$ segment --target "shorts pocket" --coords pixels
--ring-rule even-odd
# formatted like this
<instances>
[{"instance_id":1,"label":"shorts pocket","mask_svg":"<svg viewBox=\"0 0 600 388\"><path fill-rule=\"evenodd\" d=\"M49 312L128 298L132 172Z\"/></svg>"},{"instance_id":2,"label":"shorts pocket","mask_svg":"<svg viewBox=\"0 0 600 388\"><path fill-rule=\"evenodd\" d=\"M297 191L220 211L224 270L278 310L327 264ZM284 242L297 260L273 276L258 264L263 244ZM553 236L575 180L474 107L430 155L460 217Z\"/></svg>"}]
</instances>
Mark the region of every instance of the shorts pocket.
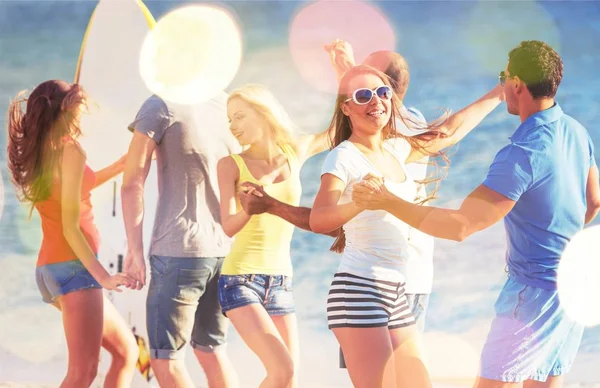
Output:
<instances>
[{"instance_id":1,"label":"shorts pocket","mask_svg":"<svg viewBox=\"0 0 600 388\"><path fill-rule=\"evenodd\" d=\"M502 316L514 320L525 302L526 296L527 286L511 280L510 278L501 291L494 306L497 316Z\"/></svg>"},{"instance_id":2,"label":"shorts pocket","mask_svg":"<svg viewBox=\"0 0 600 388\"><path fill-rule=\"evenodd\" d=\"M424 313L427 307L426 298L421 295L415 295L414 298L413 302L412 309L413 316L415 316L415 319Z\"/></svg>"},{"instance_id":3,"label":"shorts pocket","mask_svg":"<svg viewBox=\"0 0 600 388\"><path fill-rule=\"evenodd\" d=\"M219 279L219 289L218 293L219 297L219 301L224 312L225 311L251 303L255 302L262 301L255 287L251 287L250 276L242 275L222 275Z\"/></svg>"},{"instance_id":4,"label":"shorts pocket","mask_svg":"<svg viewBox=\"0 0 600 388\"><path fill-rule=\"evenodd\" d=\"M166 273L168 268L167 265L167 258L153 255L150 257L150 261L151 275L154 276L164 276Z\"/></svg>"},{"instance_id":5,"label":"shorts pocket","mask_svg":"<svg viewBox=\"0 0 600 388\"><path fill-rule=\"evenodd\" d=\"M525 302L526 298L525 294L527 290L528 286L524 286L522 290L518 293L517 300L513 313L513 318L517 318Z\"/></svg>"},{"instance_id":6,"label":"shorts pocket","mask_svg":"<svg viewBox=\"0 0 600 388\"><path fill-rule=\"evenodd\" d=\"M249 282L249 278L243 275L222 275L220 279L220 282L223 289L233 288L234 287L238 286L243 285Z\"/></svg>"},{"instance_id":7,"label":"shorts pocket","mask_svg":"<svg viewBox=\"0 0 600 388\"><path fill-rule=\"evenodd\" d=\"M179 269L176 282L177 292L175 299L180 302L187 303L197 303L200 298L203 294L206 288L207 279L210 274L210 270L184 269Z\"/></svg>"},{"instance_id":8,"label":"shorts pocket","mask_svg":"<svg viewBox=\"0 0 600 388\"><path fill-rule=\"evenodd\" d=\"M283 288L287 291L293 291L293 285L292 278L288 276L285 276L283 282Z\"/></svg>"},{"instance_id":9,"label":"shorts pocket","mask_svg":"<svg viewBox=\"0 0 600 388\"><path fill-rule=\"evenodd\" d=\"M418 299L418 305L420 308L421 312L423 312L427 310L429 303L429 295L421 295Z\"/></svg>"},{"instance_id":10,"label":"shorts pocket","mask_svg":"<svg viewBox=\"0 0 600 388\"><path fill-rule=\"evenodd\" d=\"M65 265L66 268L61 268L57 271L52 271L51 275L52 281L60 287L64 286L76 276L76 269L69 266Z\"/></svg>"}]
</instances>

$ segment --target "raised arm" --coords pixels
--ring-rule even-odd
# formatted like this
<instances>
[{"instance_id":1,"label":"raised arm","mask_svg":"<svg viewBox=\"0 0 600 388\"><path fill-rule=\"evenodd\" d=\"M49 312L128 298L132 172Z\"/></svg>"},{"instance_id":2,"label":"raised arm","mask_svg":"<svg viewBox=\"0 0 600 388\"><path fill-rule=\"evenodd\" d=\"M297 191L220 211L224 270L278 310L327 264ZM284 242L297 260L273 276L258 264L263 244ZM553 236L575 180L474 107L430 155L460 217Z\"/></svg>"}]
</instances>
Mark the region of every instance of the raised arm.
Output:
<instances>
[{"instance_id":1,"label":"raised arm","mask_svg":"<svg viewBox=\"0 0 600 388\"><path fill-rule=\"evenodd\" d=\"M348 42L338 39L324 46L325 51L328 53L332 67L336 73L337 78L339 82L347 70L355 66L355 60L352 47Z\"/></svg>"},{"instance_id":2,"label":"raised arm","mask_svg":"<svg viewBox=\"0 0 600 388\"><path fill-rule=\"evenodd\" d=\"M61 218L64 237L77 257L96 280L105 288L111 290L121 291L118 287L122 285L132 288L134 283L125 274L110 275L97 259L95 254L85 238L80 226L80 212L81 194L86 158L79 146L73 143L66 143L63 153L61 168Z\"/></svg>"},{"instance_id":3,"label":"raised arm","mask_svg":"<svg viewBox=\"0 0 600 388\"><path fill-rule=\"evenodd\" d=\"M328 149L332 143L333 132L328 128L317 134L304 135L295 139L295 150L301 165L311 157ZM352 47L349 43L339 39L337 39L332 42L324 46L324 50L328 53L332 67L337 75L338 83L347 70L355 66L355 61Z\"/></svg>"},{"instance_id":4,"label":"raised arm","mask_svg":"<svg viewBox=\"0 0 600 388\"><path fill-rule=\"evenodd\" d=\"M155 141L142 133L135 131L129 149L123 180L123 185L121 189L122 209L127 239L127 254L124 263L124 267L127 273L131 274L139 283L137 288L141 289L146 282L146 271L143 246L144 195L144 186L151 164L152 156L156 146Z\"/></svg>"},{"instance_id":5,"label":"raised arm","mask_svg":"<svg viewBox=\"0 0 600 388\"><path fill-rule=\"evenodd\" d=\"M598 167L594 164L589 171L586 190L587 209L585 217L585 223L587 224L594 220L594 219L600 210L600 193L599 176Z\"/></svg>"},{"instance_id":6,"label":"raised arm","mask_svg":"<svg viewBox=\"0 0 600 388\"><path fill-rule=\"evenodd\" d=\"M432 141L423 141L422 145L427 148L425 150L413 149L407 158L407 163L417 161L428 155L427 152L431 153L435 153L451 146L457 143L473 130L476 126L504 100L504 92L501 85L498 85L476 101L452 115L447 120L438 130L448 135Z\"/></svg>"},{"instance_id":7,"label":"raised arm","mask_svg":"<svg viewBox=\"0 0 600 388\"><path fill-rule=\"evenodd\" d=\"M236 185L239 179L239 169L231 156L227 156L219 160L217 167L218 180L220 195L220 210L222 226L224 231L227 236L232 237L238 233L247 223L250 220L251 216L243 210L237 212L236 199Z\"/></svg>"},{"instance_id":8,"label":"raised arm","mask_svg":"<svg viewBox=\"0 0 600 388\"><path fill-rule=\"evenodd\" d=\"M344 190L345 186L342 180L332 174L326 173L321 176L321 186L316 196L310 216L309 224L312 231L323 234L329 233L337 230L352 219L362 211L354 202L338 205L338 202Z\"/></svg>"},{"instance_id":9,"label":"raised arm","mask_svg":"<svg viewBox=\"0 0 600 388\"><path fill-rule=\"evenodd\" d=\"M300 164L301 165L309 158L330 148L332 141L331 136L333 136L333 132L327 129L317 134L304 135L299 137L295 140L294 148Z\"/></svg>"}]
</instances>

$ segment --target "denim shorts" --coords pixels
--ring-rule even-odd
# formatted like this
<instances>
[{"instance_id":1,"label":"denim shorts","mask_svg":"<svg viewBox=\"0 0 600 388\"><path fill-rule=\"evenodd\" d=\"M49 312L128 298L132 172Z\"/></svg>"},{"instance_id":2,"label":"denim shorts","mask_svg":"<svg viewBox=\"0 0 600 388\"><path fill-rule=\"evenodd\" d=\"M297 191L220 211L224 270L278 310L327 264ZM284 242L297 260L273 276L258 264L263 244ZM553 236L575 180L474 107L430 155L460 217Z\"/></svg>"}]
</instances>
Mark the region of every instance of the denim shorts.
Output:
<instances>
[{"instance_id":1,"label":"denim shorts","mask_svg":"<svg viewBox=\"0 0 600 388\"><path fill-rule=\"evenodd\" d=\"M492 322L490 332L482 351L480 376L487 379L508 382L521 382L525 380L534 380L544 382L548 377L566 374L571 368L580 344L584 328L568 317L559 302L558 292L525 285L518 282L509 277L500 294L495 305L496 316Z\"/></svg>"},{"instance_id":2,"label":"denim shorts","mask_svg":"<svg viewBox=\"0 0 600 388\"><path fill-rule=\"evenodd\" d=\"M293 297L292 280L291 276L279 275L244 274L246 275L222 275L219 280L219 300L224 314L230 310L255 303L259 303L264 307L268 314L274 316L291 314L295 312L295 307Z\"/></svg>"},{"instance_id":3,"label":"denim shorts","mask_svg":"<svg viewBox=\"0 0 600 388\"><path fill-rule=\"evenodd\" d=\"M416 324L420 332L423 332L425 327L425 322L426 312L429 304L430 294L406 294L407 299L413 316L416 322Z\"/></svg>"},{"instance_id":4,"label":"denim shorts","mask_svg":"<svg viewBox=\"0 0 600 388\"><path fill-rule=\"evenodd\" d=\"M36 268L36 281L44 302L49 303L55 303L58 297L75 291L92 288L102 288L101 286L88 271L79 259L58 263L44 265Z\"/></svg>"},{"instance_id":5,"label":"denim shorts","mask_svg":"<svg viewBox=\"0 0 600 388\"><path fill-rule=\"evenodd\" d=\"M193 348L205 352L213 352L225 344L228 324L227 319L222 315L218 300L218 282L223 258L182 258L152 255L150 259L151 275L146 306L146 317L151 359L182 359L185 354L185 345L189 342Z\"/></svg>"}]
</instances>

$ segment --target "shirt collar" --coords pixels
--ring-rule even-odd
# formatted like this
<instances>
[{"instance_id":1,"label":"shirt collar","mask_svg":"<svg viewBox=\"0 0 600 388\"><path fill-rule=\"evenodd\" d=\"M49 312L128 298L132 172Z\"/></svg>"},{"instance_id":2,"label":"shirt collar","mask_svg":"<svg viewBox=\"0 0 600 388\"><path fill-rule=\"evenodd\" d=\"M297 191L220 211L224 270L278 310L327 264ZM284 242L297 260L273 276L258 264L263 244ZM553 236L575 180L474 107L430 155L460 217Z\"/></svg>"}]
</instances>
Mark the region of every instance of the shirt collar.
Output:
<instances>
[{"instance_id":1,"label":"shirt collar","mask_svg":"<svg viewBox=\"0 0 600 388\"><path fill-rule=\"evenodd\" d=\"M517 128L513 134L509 139L512 141L518 141L522 139L532 130L538 127L555 121L559 119L564 113L563 111L556 101L552 107L538 112L530 116Z\"/></svg>"}]
</instances>

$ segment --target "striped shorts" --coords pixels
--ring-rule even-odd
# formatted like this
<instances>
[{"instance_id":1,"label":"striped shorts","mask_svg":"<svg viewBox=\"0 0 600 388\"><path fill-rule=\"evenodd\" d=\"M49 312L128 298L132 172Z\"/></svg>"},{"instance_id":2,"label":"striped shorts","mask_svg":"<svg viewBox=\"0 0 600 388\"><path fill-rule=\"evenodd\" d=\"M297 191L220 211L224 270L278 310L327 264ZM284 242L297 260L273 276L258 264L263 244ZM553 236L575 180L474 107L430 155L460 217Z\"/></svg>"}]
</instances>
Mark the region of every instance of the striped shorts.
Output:
<instances>
[{"instance_id":1,"label":"striped shorts","mask_svg":"<svg viewBox=\"0 0 600 388\"><path fill-rule=\"evenodd\" d=\"M330 329L344 327L364 328L373 327L382 327L387 326L390 330L415 324L404 290L405 283L369 279L347 273L336 273L333 280L328 294L327 307L328 325Z\"/></svg>"}]
</instances>

